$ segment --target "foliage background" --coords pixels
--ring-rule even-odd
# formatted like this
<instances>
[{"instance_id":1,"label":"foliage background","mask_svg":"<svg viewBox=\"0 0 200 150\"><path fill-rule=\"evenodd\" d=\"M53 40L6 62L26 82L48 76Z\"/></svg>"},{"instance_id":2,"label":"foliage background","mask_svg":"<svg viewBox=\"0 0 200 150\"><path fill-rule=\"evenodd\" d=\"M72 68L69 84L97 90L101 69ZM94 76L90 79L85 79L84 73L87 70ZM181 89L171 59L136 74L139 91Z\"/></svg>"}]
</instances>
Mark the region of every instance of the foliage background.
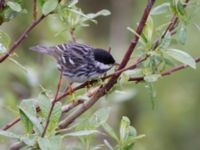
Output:
<instances>
[{"instance_id":1,"label":"foliage background","mask_svg":"<svg viewBox=\"0 0 200 150\"><path fill-rule=\"evenodd\" d=\"M129 88L134 94L125 101L119 102L115 99L108 99L100 101L93 109L95 110L98 107L110 106L112 110L109 121L117 130L120 119L124 115L128 116L132 121L132 123L139 133L143 133L147 136L137 143L135 149L140 150L175 150L179 149L186 150L190 149L197 150L200 148L199 136L200 126L199 110L200 100L200 95L199 91L200 87L200 72L198 66L196 70L189 68L159 80L155 85L157 95L155 108L153 111L150 100L149 91L145 88L143 83L134 84ZM67 31L58 36L55 36L58 31L61 31L62 25L52 16L46 19L34 29L27 39L18 47L16 59L22 64L30 69L32 73L26 74L23 69L20 70L16 65L9 61L4 62L0 67L0 121L0 125L2 126L16 115L17 108L16 106L20 101L20 99L36 96L40 90L40 84L50 90L55 90L58 74L55 63L52 59L46 56L42 56L33 52L29 51L29 47L40 43L44 44L53 45L64 42L70 38ZM89 27L77 32L77 37L86 43L98 47L107 48L112 47L112 53L118 61L127 48L131 37L130 33L126 28L128 25L134 27L141 16L146 0L103 0L99 1L89 0L80 1L79 6L86 12L96 12L101 9L107 9L112 12L111 16L98 18L98 24ZM19 16L10 22L3 24L0 29L5 31L9 34L13 41L17 38L20 33L24 31L25 27L29 25L31 21L29 16L32 13L28 12L28 14ZM185 45L181 47L194 56L200 56L199 45L199 31L193 25L189 25L187 32L187 41ZM14 142L11 140L7 141L3 137L0 142L0 149L5 149L9 144ZM156 16L154 20L156 24L160 24L168 19L168 17ZM19 125L11 129L21 133L21 126ZM197 14L194 18L196 23L200 25L200 18ZM31 0L26 2L27 7L30 7ZM155 3L157 5L162 2L161 0Z\"/></svg>"}]
</instances>

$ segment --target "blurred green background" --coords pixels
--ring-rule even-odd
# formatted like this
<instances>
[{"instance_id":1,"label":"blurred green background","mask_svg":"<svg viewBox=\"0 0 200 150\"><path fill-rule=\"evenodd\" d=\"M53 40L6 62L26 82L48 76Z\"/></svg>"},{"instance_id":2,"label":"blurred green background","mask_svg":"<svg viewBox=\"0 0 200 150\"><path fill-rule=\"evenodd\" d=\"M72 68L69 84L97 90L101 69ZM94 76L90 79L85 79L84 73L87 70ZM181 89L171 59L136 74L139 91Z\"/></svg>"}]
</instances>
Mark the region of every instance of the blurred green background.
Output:
<instances>
[{"instance_id":1,"label":"blurred green background","mask_svg":"<svg viewBox=\"0 0 200 150\"><path fill-rule=\"evenodd\" d=\"M200 150L200 108L200 72L198 64L196 70L188 68L161 79L155 83L157 97L155 102L156 106L153 111L152 108L149 92L144 83L137 84L133 83L130 89L134 94L129 100L120 102L108 99L104 102L99 102L95 107L99 106L103 107L109 105L112 109L112 113L110 118L110 122L117 130L120 118L124 115L128 116L132 120L132 124L137 130L139 134L144 134L147 136L138 142L135 147L136 150L192 150ZM43 56L34 52L29 51L29 47L39 44L53 45L65 42L69 40L69 36L68 32L63 32L60 36L55 36L57 32L61 31L63 26L58 21L55 16L50 16L37 26L28 37L17 49L17 56L14 56L15 59L29 69L29 74L12 62L8 60L0 65L0 125L2 126L17 115L17 104L23 99L33 97L37 95L41 89L40 84L47 89L54 91L58 77L55 61L47 56ZM107 49L110 47L112 48L112 53L117 60L120 61L130 42L132 36L126 28L128 26L135 27L141 16L147 0L83 0L77 5L82 8L84 12L96 12L102 9L107 9L112 12L111 16L98 18L98 25L91 24L91 26L77 31L76 34L79 40L94 46L95 47L101 47ZM30 11L28 14L19 16L13 20L2 25L0 29L6 31L12 39L12 43L18 37L31 22ZM199 32L192 24L187 27L187 43L180 47L187 51L194 57L200 55L200 37ZM158 16L153 17L156 26L162 22L167 21L170 17ZM4 149L14 141L10 140L1 139L0 144L0 149ZM20 133L22 127L18 125L11 129ZM200 24L200 18L198 14L193 20L195 23ZM32 6L27 0L27 8ZM159 0L155 5L157 5L163 1Z\"/></svg>"}]
</instances>

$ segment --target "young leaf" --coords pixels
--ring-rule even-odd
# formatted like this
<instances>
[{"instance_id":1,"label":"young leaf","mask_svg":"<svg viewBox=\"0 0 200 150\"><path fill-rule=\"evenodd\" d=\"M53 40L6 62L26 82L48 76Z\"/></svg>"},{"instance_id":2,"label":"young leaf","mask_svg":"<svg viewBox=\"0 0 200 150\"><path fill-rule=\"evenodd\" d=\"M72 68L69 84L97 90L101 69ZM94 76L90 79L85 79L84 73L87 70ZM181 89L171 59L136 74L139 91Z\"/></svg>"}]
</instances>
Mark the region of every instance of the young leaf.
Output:
<instances>
[{"instance_id":1,"label":"young leaf","mask_svg":"<svg viewBox=\"0 0 200 150\"><path fill-rule=\"evenodd\" d=\"M148 75L144 77L144 80L148 82L154 82L158 80L161 76L160 74L151 74L153 75Z\"/></svg>"},{"instance_id":2,"label":"young leaf","mask_svg":"<svg viewBox=\"0 0 200 150\"><path fill-rule=\"evenodd\" d=\"M106 145L109 150L114 150L114 149L110 143L106 140L104 138L104 144Z\"/></svg>"},{"instance_id":3,"label":"young leaf","mask_svg":"<svg viewBox=\"0 0 200 150\"><path fill-rule=\"evenodd\" d=\"M181 50L175 49L167 49L169 50L165 51L166 54L172 57L178 61L187 65L193 68L194 69L196 69L196 63L192 56L191 56L187 53Z\"/></svg>"},{"instance_id":4,"label":"young leaf","mask_svg":"<svg viewBox=\"0 0 200 150\"><path fill-rule=\"evenodd\" d=\"M0 130L0 135L3 136L10 138L20 139L21 137L18 135L17 135L14 133L7 131Z\"/></svg>"},{"instance_id":5,"label":"young leaf","mask_svg":"<svg viewBox=\"0 0 200 150\"><path fill-rule=\"evenodd\" d=\"M6 33L0 30L0 54L6 52L6 51L9 46L11 40L10 39L9 35Z\"/></svg>"},{"instance_id":6,"label":"young leaf","mask_svg":"<svg viewBox=\"0 0 200 150\"><path fill-rule=\"evenodd\" d=\"M101 125L103 125L107 120L109 116L110 112L111 109L109 108L103 108L95 112L93 116L89 119L90 124L96 128L100 126Z\"/></svg>"},{"instance_id":7,"label":"young leaf","mask_svg":"<svg viewBox=\"0 0 200 150\"><path fill-rule=\"evenodd\" d=\"M96 17L99 16L107 16L111 14L112 13L108 10L105 9L101 10L100 11L96 13Z\"/></svg>"},{"instance_id":8,"label":"young leaf","mask_svg":"<svg viewBox=\"0 0 200 150\"><path fill-rule=\"evenodd\" d=\"M42 8L42 12L45 16L46 15L53 11L57 8L58 2L58 0L47 0L44 4Z\"/></svg>"},{"instance_id":9,"label":"young leaf","mask_svg":"<svg viewBox=\"0 0 200 150\"><path fill-rule=\"evenodd\" d=\"M97 130L83 130L81 131L77 131L65 134L64 137L73 136L73 137L86 136L93 134L96 134L100 132Z\"/></svg>"},{"instance_id":10,"label":"young leaf","mask_svg":"<svg viewBox=\"0 0 200 150\"><path fill-rule=\"evenodd\" d=\"M181 26L177 32L177 38L178 42L182 43L180 44L185 44L186 40L186 34L187 36L186 31L187 33L186 28L184 25L181 25Z\"/></svg>"},{"instance_id":11,"label":"young leaf","mask_svg":"<svg viewBox=\"0 0 200 150\"><path fill-rule=\"evenodd\" d=\"M72 7L76 5L79 1L80 0L72 0L70 4L69 3L68 7Z\"/></svg>"},{"instance_id":12,"label":"young leaf","mask_svg":"<svg viewBox=\"0 0 200 150\"><path fill-rule=\"evenodd\" d=\"M62 110L62 104L59 102L57 102L54 107L52 114L50 118L50 122L48 128L48 133L53 133L51 132L55 130L54 129L58 126L57 125L61 116Z\"/></svg>"},{"instance_id":13,"label":"young leaf","mask_svg":"<svg viewBox=\"0 0 200 150\"><path fill-rule=\"evenodd\" d=\"M51 104L51 103L47 96L43 94L39 95L39 96L37 100L37 102L41 110L42 116L42 117L47 118L48 115L50 110Z\"/></svg>"},{"instance_id":14,"label":"young leaf","mask_svg":"<svg viewBox=\"0 0 200 150\"><path fill-rule=\"evenodd\" d=\"M168 10L169 12L170 4L171 3L165 2L167 3L162 3L162 4L158 6L153 9L152 8L151 15L159 15L167 12Z\"/></svg>"},{"instance_id":15,"label":"young leaf","mask_svg":"<svg viewBox=\"0 0 200 150\"><path fill-rule=\"evenodd\" d=\"M104 130L114 139L118 142L119 142L119 139L113 129L109 124L105 123L103 126Z\"/></svg>"},{"instance_id":16,"label":"young leaf","mask_svg":"<svg viewBox=\"0 0 200 150\"><path fill-rule=\"evenodd\" d=\"M44 138L38 138L38 143L41 150L61 150L62 143L62 139L64 139L60 136L52 136L54 137Z\"/></svg>"},{"instance_id":17,"label":"young leaf","mask_svg":"<svg viewBox=\"0 0 200 150\"><path fill-rule=\"evenodd\" d=\"M20 12L22 9L20 5L21 4L15 3L17 2L8 1L7 4L11 9L17 12Z\"/></svg>"},{"instance_id":18,"label":"young leaf","mask_svg":"<svg viewBox=\"0 0 200 150\"><path fill-rule=\"evenodd\" d=\"M21 116L23 116L26 120L26 122L30 123L28 124L29 126L32 122L32 124L35 128L38 133L42 133L43 129L42 125L40 124L40 120L30 113L22 108L19 108L19 109Z\"/></svg>"},{"instance_id":19,"label":"young leaf","mask_svg":"<svg viewBox=\"0 0 200 150\"><path fill-rule=\"evenodd\" d=\"M128 117L123 116L121 120L120 127L120 140L123 141L127 139L129 132L130 121Z\"/></svg>"},{"instance_id":20,"label":"young leaf","mask_svg":"<svg viewBox=\"0 0 200 150\"><path fill-rule=\"evenodd\" d=\"M21 120L25 128L26 132L26 133L30 134L32 133L33 125L33 124L26 114L20 109L19 108L20 116ZM23 100L20 105L19 107L22 108L29 113L34 116L36 116L36 113L33 100Z\"/></svg>"}]
</instances>

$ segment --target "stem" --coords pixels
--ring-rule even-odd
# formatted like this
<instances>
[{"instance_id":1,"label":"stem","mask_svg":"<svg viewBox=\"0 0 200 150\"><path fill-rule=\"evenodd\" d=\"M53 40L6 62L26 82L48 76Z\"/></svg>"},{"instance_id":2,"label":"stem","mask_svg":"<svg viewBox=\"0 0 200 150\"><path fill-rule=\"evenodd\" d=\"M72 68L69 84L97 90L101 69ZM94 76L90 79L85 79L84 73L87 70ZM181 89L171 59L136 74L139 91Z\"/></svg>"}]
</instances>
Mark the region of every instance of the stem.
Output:
<instances>
[{"instance_id":1,"label":"stem","mask_svg":"<svg viewBox=\"0 0 200 150\"><path fill-rule=\"evenodd\" d=\"M61 69L59 80L57 86L57 88L54 100L52 101L50 110L47 118L46 125L45 126L42 134L41 137L44 137L46 133L50 120L54 107L57 101L58 94L60 89L63 75L63 69Z\"/></svg>"},{"instance_id":2,"label":"stem","mask_svg":"<svg viewBox=\"0 0 200 150\"><path fill-rule=\"evenodd\" d=\"M161 73L162 78L163 77L171 74L172 73L179 71L188 67L189 67L189 66L185 64L181 64L177 66L176 66L165 71ZM140 77L133 77L128 80L131 81L135 81L139 82L144 80L144 77L142 76L138 76ZM197 57L195 60L196 63L200 62L200 57Z\"/></svg>"},{"instance_id":3,"label":"stem","mask_svg":"<svg viewBox=\"0 0 200 150\"><path fill-rule=\"evenodd\" d=\"M21 44L24 39L27 38L28 35L36 25L40 23L46 16L42 15L35 21L33 22L32 23L19 37L13 44L10 48L7 53L0 57L0 63L1 63L7 59L15 50L19 45L20 44Z\"/></svg>"},{"instance_id":4,"label":"stem","mask_svg":"<svg viewBox=\"0 0 200 150\"><path fill-rule=\"evenodd\" d=\"M33 20L34 22L37 18L37 0L33 0Z\"/></svg>"}]
</instances>

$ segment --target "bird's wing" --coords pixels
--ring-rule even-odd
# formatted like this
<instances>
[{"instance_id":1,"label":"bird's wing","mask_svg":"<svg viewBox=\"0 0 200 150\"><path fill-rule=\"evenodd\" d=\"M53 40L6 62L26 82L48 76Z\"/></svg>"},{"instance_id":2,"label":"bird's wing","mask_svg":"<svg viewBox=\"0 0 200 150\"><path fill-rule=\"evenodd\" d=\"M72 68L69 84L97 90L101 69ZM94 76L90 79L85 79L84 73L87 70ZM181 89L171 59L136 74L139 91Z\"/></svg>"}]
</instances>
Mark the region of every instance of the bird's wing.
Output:
<instances>
[{"instance_id":1,"label":"bird's wing","mask_svg":"<svg viewBox=\"0 0 200 150\"><path fill-rule=\"evenodd\" d=\"M76 69L80 67L81 66L85 66L89 63L87 62L93 62L94 60L93 48L87 45L78 43L76 42L69 42L71 43L57 45L56 48L59 52L63 52L62 53L60 60L60 63L63 64L66 68L71 69Z\"/></svg>"}]
</instances>

